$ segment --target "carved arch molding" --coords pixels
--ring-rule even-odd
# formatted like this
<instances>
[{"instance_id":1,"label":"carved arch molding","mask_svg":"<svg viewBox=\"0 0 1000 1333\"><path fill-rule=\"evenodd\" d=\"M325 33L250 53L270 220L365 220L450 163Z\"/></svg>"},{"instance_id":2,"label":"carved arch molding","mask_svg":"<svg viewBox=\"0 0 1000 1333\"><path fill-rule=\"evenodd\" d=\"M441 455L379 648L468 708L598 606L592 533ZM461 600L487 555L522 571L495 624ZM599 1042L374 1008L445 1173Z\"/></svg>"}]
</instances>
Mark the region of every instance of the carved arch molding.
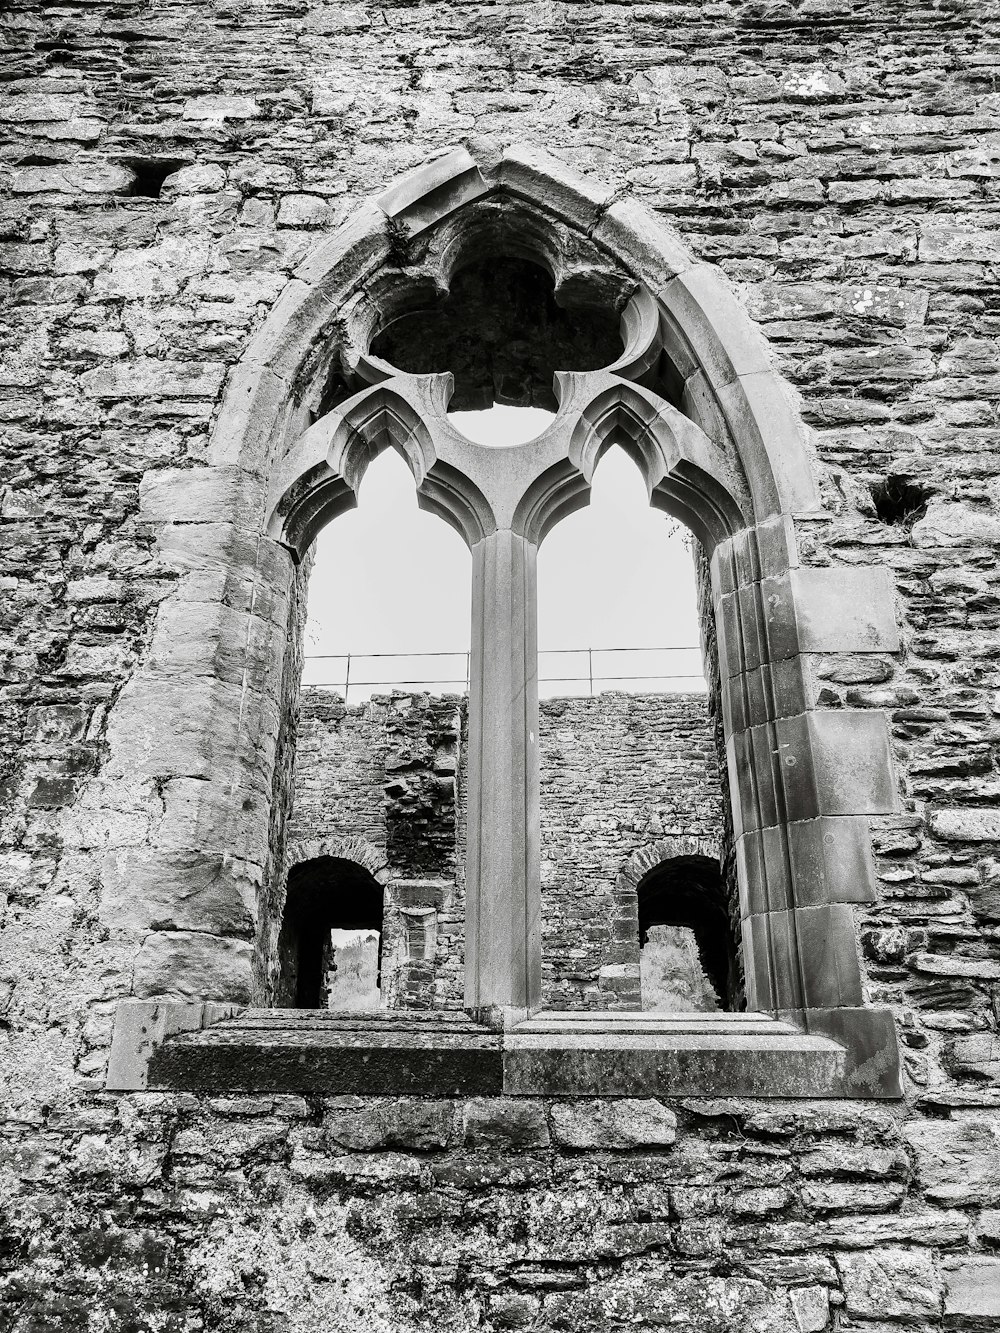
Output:
<instances>
[{"instance_id":1,"label":"carved arch molding","mask_svg":"<svg viewBox=\"0 0 1000 1333\"><path fill-rule=\"evenodd\" d=\"M762 337L718 271L696 261L652 214L528 146L474 155L464 147L442 153L362 207L299 267L229 383L204 468L150 472L142 484L142 519L156 527L161 554L182 572L177 592L160 610L152 651L112 717L112 773L149 762L158 738L144 735L142 756L129 728L152 691L174 763L186 764L183 856L179 855L167 783L163 844L135 852L156 861L179 908L165 931L154 917L138 935L134 996L120 1011L109 1086L134 1086L137 1041L165 1081L210 1079L212 1041L238 1045L249 1018L217 1019L266 995L275 927L265 918L276 843L275 773L281 762L283 708L294 666L287 648L300 558L321 526L352 505L368 462L392 446L411 467L420 505L448 519L473 550L473 658L471 675L466 1010L487 1020L504 1064L500 1087L509 1091L754 1091L782 1095L898 1096L898 1052L891 1014L864 1004L852 908L875 897L868 816L893 812L897 803L886 718L879 711L818 708L811 665L817 654L898 651L890 572L879 567L806 567L799 562L796 523L822 519L806 427ZM652 503L686 522L709 553L736 844L749 1015L722 1015L697 1031L661 1018L617 1027L612 1046L634 1052L633 1068L608 1074L607 1039L587 1020L559 1025L536 1014L540 998L537 699L534 665L534 562L537 546L559 518L588 501L590 480L604 449L618 442L640 466ZM623 354L600 371L556 373L557 418L531 445L492 449L471 444L449 421L450 374L408 375L370 352L377 333L482 252L519 256L547 268L565 300L589 285L613 294L621 309ZM165 1032L209 1022L213 1028L162 1041ZM181 629L197 617L199 643Z\"/></svg>"}]
</instances>

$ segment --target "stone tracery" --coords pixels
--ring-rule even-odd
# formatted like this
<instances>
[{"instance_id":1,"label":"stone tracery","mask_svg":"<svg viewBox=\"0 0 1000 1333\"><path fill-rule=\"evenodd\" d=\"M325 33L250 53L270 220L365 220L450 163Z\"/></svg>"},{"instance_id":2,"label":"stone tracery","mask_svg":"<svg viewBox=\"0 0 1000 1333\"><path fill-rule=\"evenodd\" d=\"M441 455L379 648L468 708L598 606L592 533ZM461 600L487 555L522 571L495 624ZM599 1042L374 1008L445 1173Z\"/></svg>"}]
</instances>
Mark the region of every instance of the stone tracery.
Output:
<instances>
[{"instance_id":1,"label":"stone tracery","mask_svg":"<svg viewBox=\"0 0 1000 1333\"><path fill-rule=\"evenodd\" d=\"M449 372L421 375L398 369L378 356L380 383L357 394L314 423L286 455L271 491L269 533L301 551L325 520L351 503L369 460L383 448L396 447L410 465L422 504L442 514L462 533L475 555L470 726L469 900L467 906L467 1008L529 1014L541 1004L541 976L538 826L538 714L535 654L535 549L555 521L588 501L590 479L603 450L619 440L639 465L653 502L683 517L709 545L744 526L730 470L720 451L689 418L654 391L634 384L626 377L648 375L663 352L655 304L645 289L635 289L625 306L620 339L597 339L611 367L554 371L558 415L541 436L525 445L502 448L473 444L454 428L447 415L455 380ZM435 352L432 321L405 316L389 320L389 331L410 324L401 341L374 340L378 350L420 365L459 346L451 329ZM594 357L594 338L585 336L582 352L565 337L545 352ZM430 338L411 353L405 342L422 331ZM359 371L370 364L367 347L358 356ZM613 269L598 286L611 287L618 278ZM591 317L591 327L603 329L601 318ZM470 330L460 325L458 333L468 341ZM553 312L543 304L543 323Z\"/></svg>"},{"instance_id":2,"label":"stone tracery","mask_svg":"<svg viewBox=\"0 0 1000 1333\"><path fill-rule=\"evenodd\" d=\"M617 361L621 351L618 313L603 304L604 292L591 293L582 283L579 290L561 294L577 297L574 305L563 306L554 298L552 277L539 265L521 257L490 253L454 273L447 296L429 308L396 317L374 336L371 351L409 375L451 371L456 384L449 406L453 410L477 410L498 403L556 409L551 377L557 369L597 369Z\"/></svg>"}]
</instances>

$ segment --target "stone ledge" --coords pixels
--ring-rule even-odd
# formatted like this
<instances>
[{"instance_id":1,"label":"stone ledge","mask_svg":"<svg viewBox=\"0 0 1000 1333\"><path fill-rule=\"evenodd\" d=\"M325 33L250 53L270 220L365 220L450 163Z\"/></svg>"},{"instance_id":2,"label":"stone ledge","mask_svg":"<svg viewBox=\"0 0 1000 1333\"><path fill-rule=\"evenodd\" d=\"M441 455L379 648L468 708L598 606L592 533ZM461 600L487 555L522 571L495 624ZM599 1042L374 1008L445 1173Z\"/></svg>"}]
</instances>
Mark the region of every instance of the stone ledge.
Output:
<instances>
[{"instance_id":1,"label":"stone ledge","mask_svg":"<svg viewBox=\"0 0 1000 1333\"><path fill-rule=\"evenodd\" d=\"M404 1011L354 1015L315 1010L224 1010L222 1006L127 1000L118 1007L107 1087L115 1091L154 1089L205 1092L282 1092L368 1095L633 1097L637 1096L898 1097L898 1058L890 1016L879 1011L846 1011L845 1023L791 1022L764 1014L545 1013L500 1027L487 1026L461 1013ZM857 1015L886 1019L876 1024L885 1054L875 1077L858 1085L852 1035Z\"/></svg>"},{"instance_id":2,"label":"stone ledge","mask_svg":"<svg viewBox=\"0 0 1000 1333\"><path fill-rule=\"evenodd\" d=\"M647 1096L680 1095L811 1096L840 1095L845 1050L831 1039L805 1035L791 1025L763 1015L722 1014L653 1016L648 1014L566 1014L538 1015L504 1033L504 1091L510 1095L612 1096L636 1094Z\"/></svg>"}]
</instances>

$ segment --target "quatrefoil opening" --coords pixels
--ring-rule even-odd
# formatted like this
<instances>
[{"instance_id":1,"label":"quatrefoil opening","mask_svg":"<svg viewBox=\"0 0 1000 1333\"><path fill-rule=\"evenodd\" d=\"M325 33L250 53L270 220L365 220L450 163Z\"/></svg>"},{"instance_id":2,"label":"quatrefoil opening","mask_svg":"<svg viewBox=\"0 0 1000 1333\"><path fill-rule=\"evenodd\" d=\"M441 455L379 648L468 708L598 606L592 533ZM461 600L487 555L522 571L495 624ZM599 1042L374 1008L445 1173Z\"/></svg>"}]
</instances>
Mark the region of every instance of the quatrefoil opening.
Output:
<instances>
[{"instance_id":1,"label":"quatrefoil opening","mask_svg":"<svg viewBox=\"0 0 1000 1333\"><path fill-rule=\"evenodd\" d=\"M449 290L430 305L393 318L371 341L371 354L412 375L451 371L456 383L449 409L458 411L486 409L497 404L558 410L552 379L556 371L592 371L614 364L622 355L621 311L597 288L578 281L558 288L546 268L520 256L485 255L459 269L452 278Z\"/></svg>"}]
</instances>

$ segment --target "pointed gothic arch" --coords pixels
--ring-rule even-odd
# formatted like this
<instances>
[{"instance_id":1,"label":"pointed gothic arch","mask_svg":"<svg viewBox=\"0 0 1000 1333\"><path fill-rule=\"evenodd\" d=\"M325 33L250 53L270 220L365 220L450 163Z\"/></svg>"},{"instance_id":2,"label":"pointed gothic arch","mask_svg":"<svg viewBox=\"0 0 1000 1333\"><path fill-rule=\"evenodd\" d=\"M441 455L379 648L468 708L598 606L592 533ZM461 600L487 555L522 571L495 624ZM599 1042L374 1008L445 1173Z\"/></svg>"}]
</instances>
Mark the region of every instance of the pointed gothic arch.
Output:
<instances>
[{"instance_id":1,"label":"pointed gothic arch","mask_svg":"<svg viewBox=\"0 0 1000 1333\"><path fill-rule=\"evenodd\" d=\"M153 473L143 484L143 516L191 572L190 540L199 526L213 553L208 562L240 596L212 596L192 573L180 581L174 606L198 602L227 655L193 668L203 724L189 737L190 767L207 780L197 799L218 816L195 852L221 865L212 902L187 897L189 931L204 938L174 948L172 968L198 955L204 999L263 999L271 960L215 906L228 893L247 907L261 900L282 841L271 791L283 744L282 713L294 664L285 648L299 553L322 523L351 504L368 458L382 447L397 447L411 467L422 503L449 518L474 550L480 624L506 616L524 651L493 662L481 640L482 696L523 700L520 741L506 737L500 766L482 773L483 784L503 782L521 813L505 831L470 840L470 880L519 876L525 893L501 922L495 897L484 917L470 895L470 1007L532 1008L537 927L531 878L537 835L528 818L533 783L531 582L535 544L561 515L585 501L593 466L612 436L639 458L654 502L683 518L710 550L750 1004L842 1041L858 1092L895 1087L895 1039L889 1014L864 1006L851 906L873 896L868 816L896 808L885 718L873 710L823 710L812 697L808 660L813 653L893 651L898 647L888 571L862 568L808 568L799 561L795 521L822 518L807 429L762 337L717 269L696 261L662 221L530 146L477 157L464 147L442 153L358 210L299 267L230 378L203 469ZM445 289L466 254L487 243L545 264L567 300L584 286L623 297L623 355L603 372L559 375L557 422L533 443L535 462L519 487L514 451L495 450L488 466L447 422L449 376L405 376L369 352L374 330L418 291ZM166 639L125 693L110 729L119 764L135 755L127 730L136 701L174 656L175 681L185 668ZM136 994L163 994L164 968L149 955L152 932L138 952ZM473 729L472 748L485 751L498 717L487 708ZM331 377L347 376L349 393L327 414ZM474 944L499 930L507 943L498 955ZM470 826L482 817L472 792ZM520 978L515 996L501 978Z\"/></svg>"}]
</instances>

